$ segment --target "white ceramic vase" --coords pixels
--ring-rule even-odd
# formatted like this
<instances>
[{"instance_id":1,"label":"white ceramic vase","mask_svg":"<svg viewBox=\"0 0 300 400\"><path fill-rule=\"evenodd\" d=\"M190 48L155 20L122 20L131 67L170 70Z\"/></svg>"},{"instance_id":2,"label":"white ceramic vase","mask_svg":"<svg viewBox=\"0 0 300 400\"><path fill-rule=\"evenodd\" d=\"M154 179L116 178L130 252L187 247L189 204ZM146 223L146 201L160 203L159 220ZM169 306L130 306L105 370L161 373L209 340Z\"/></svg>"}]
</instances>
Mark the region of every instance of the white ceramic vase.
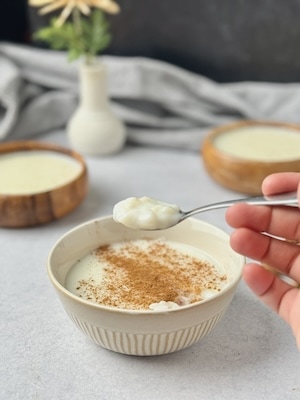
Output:
<instances>
[{"instance_id":1,"label":"white ceramic vase","mask_svg":"<svg viewBox=\"0 0 300 400\"><path fill-rule=\"evenodd\" d=\"M96 63L91 65L83 64L80 67L80 100L78 108L70 119L67 125L67 134L71 145L73 149L84 154L91 155L109 155L120 151L124 146L126 139L126 130L124 125L120 119L115 115L111 109L107 92L107 78L105 66L100 63Z\"/></svg>"}]
</instances>

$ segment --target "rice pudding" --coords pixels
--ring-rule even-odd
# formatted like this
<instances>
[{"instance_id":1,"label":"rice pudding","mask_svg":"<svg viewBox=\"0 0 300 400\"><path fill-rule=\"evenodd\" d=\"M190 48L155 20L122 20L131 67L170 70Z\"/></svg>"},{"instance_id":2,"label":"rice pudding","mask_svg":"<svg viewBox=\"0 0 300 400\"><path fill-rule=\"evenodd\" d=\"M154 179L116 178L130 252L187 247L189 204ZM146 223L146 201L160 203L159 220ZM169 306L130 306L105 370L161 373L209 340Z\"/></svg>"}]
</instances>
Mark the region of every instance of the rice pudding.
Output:
<instances>
[{"instance_id":1,"label":"rice pudding","mask_svg":"<svg viewBox=\"0 0 300 400\"><path fill-rule=\"evenodd\" d=\"M165 310L177 308L189 304L205 300L219 292L227 285L228 280L223 268L198 249L191 246L162 239L140 239L105 245L98 248L85 255L72 266L66 278L65 287L72 293L86 300L105 306L134 310Z\"/></svg>"},{"instance_id":2,"label":"rice pudding","mask_svg":"<svg viewBox=\"0 0 300 400\"><path fill-rule=\"evenodd\" d=\"M181 214L180 208L176 205L163 202L159 200L144 196L145 197L131 197L121 201L116 204L113 209L113 216L114 220L130 228L135 229L153 230L160 229L166 229L176 224L180 220Z\"/></svg>"},{"instance_id":3,"label":"rice pudding","mask_svg":"<svg viewBox=\"0 0 300 400\"><path fill-rule=\"evenodd\" d=\"M34 150L28 151L17 151L0 155L0 193L7 195L23 195L44 192L55 188L70 182L78 176L82 170L81 164L76 160L65 154L52 151Z\"/></svg>"},{"instance_id":4,"label":"rice pudding","mask_svg":"<svg viewBox=\"0 0 300 400\"><path fill-rule=\"evenodd\" d=\"M260 126L248 126L236 128L233 129L216 136L214 139L214 144L216 148L234 157L246 159L254 161L275 162L292 160L296 160L300 158L300 135L299 130L289 128L272 126L270 127L262 125Z\"/></svg>"}]
</instances>

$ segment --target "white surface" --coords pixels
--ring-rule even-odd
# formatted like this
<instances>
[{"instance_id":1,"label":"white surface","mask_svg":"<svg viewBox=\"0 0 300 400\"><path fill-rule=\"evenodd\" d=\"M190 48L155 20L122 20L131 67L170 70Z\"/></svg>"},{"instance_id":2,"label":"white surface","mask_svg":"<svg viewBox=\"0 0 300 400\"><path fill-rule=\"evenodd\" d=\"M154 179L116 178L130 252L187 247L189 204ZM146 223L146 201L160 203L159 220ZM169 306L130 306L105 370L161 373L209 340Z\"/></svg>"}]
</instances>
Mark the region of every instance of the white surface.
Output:
<instances>
[{"instance_id":1,"label":"white surface","mask_svg":"<svg viewBox=\"0 0 300 400\"><path fill-rule=\"evenodd\" d=\"M82 222L95 217L110 214L115 203L126 197L146 195L177 204L184 210L208 203L240 197L237 193L224 189L212 181L204 170L200 156L195 153L127 146L120 154L103 158L87 157L91 185L89 194L83 204L71 214L60 220L41 227L26 229L0 229L0 256L1 277L0 284L0 399L80 400L145 400L166 399L179 400L222 399L253 400L295 400L300 398L300 355L288 326L258 301L242 282L226 315L213 332L201 342L183 351L153 358L140 358L113 353L96 346L79 332L66 315L46 274L46 261L49 250L56 240L68 230ZM224 220L224 210L217 210L197 216L229 231ZM46 135L41 139L67 145L65 134Z\"/></svg>"}]
</instances>

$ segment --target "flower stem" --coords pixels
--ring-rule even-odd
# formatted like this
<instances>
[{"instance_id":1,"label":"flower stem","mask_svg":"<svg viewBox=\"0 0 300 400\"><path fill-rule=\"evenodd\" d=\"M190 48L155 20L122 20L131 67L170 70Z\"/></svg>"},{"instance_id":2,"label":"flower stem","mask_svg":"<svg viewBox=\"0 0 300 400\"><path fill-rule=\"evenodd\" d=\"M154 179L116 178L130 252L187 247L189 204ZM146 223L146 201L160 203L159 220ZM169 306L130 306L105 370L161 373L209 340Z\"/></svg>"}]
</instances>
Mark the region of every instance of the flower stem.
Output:
<instances>
[{"instance_id":1,"label":"flower stem","mask_svg":"<svg viewBox=\"0 0 300 400\"><path fill-rule=\"evenodd\" d=\"M79 47L81 47L81 43L80 45L82 35L82 31L81 16L80 12L78 8L74 7L72 11L72 18L74 29L76 33L76 36L78 41ZM86 54L84 54L86 63L89 64L88 55Z\"/></svg>"},{"instance_id":2,"label":"flower stem","mask_svg":"<svg viewBox=\"0 0 300 400\"><path fill-rule=\"evenodd\" d=\"M73 8L72 13L73 24L76 32L78 36L79 37L80 37L82 32L81 23L80 11L79 11L77 7Z\"/></svg>"}]
</instances>

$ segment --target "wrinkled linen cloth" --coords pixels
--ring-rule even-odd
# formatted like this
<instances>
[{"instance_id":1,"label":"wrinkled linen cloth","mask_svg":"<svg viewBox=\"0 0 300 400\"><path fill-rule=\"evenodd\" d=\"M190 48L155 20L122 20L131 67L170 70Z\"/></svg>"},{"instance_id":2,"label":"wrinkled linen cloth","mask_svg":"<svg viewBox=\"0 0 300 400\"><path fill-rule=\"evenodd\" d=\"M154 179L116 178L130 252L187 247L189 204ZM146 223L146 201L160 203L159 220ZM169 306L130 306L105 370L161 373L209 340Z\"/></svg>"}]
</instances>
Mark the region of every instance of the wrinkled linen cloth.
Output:
<instances>
[{"instance_id":1,"label":"wrinkled linen cloth","mask_svg":"<svg viewBox=\"0 0 300 400\"><path fill-rule=\"evenodd\" d=\"M161 61L137 57L98 56L100 61L108 68L108 92L113 110L126 124L128 132L128 141L135 144L157 146L199 151L203 137L213 128L222 124L244 119L300 123L300 83L280 84L264 82L241 82L221 84L204 77ZM79 99L78 69L79 62L68 63L66 53L0 42L0 140L30 139L35 135L64 127L78 105Z\"/></svg>"}]
</instances>

